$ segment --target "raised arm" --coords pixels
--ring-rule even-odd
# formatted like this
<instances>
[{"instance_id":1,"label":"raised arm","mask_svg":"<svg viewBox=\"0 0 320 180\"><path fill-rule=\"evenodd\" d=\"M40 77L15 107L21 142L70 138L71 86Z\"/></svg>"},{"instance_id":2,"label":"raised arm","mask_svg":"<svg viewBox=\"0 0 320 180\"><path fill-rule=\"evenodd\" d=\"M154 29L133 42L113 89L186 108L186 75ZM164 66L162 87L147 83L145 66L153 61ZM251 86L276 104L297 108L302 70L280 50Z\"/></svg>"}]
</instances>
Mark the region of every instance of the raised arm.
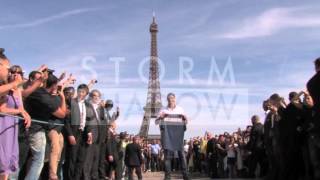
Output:
<instances>
[{"instance_id":1,"label":"raised arm","mask_svg":"<svg viewBox=\"0 0 320 180\"><path fill-rule=\"evenodd\" d=\"M15 81L11 82L12 83L5 84L0 86L0 96L3 96L7 94L10 90L15 89L16 89L23 84L23 81L21 77L20 78L16 78Z\"/></svg>"},{"instance_id":2,"label":"raised arm","mask_svg":"<svg viewBox=\"0 0 320 180\"><path fill-rule=\"evenodd\" d=\"M63 91L64 90L59 91L58 93L61 98L61 100L59 108L54 112L53 113L54 116L60 118L65 118L67 111L66 105L65 98Z\"/></svg>"}]
</instances>

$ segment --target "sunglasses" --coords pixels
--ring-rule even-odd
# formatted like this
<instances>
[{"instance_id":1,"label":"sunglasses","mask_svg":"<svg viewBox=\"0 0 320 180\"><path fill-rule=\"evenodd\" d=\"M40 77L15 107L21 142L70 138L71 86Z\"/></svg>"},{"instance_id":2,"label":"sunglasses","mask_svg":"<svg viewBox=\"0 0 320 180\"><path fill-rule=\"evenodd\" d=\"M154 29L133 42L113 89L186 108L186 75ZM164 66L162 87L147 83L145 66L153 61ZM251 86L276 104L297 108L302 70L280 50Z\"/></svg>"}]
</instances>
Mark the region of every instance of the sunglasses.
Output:
<instances>
[{"instance_id":1,"label":"sunglasses","mask_svg":"<svg viewBox=\"0 0 320 180\"><path fill-rule=\"evenodd\" d=\"M22 77L24 73L21 71L12 71L10 72L12 75L16 74L20 74Z\"/></svg>"}]
</instances>

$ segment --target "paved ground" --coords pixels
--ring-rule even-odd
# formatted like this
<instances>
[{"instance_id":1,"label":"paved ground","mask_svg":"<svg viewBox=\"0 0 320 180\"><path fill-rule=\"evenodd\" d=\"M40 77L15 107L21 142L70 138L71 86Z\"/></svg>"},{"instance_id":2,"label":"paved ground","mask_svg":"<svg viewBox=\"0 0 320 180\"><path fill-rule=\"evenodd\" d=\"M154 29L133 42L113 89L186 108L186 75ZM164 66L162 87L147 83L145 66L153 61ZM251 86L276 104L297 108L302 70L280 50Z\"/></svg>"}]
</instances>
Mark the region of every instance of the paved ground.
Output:
<instances>
[{"instance_id":1,"label":"paved ground","mask_svg":"<svg viewBox=\"0 0 320 180\"><path fill-rule=\"evenodd\" d=\"M148 172L143 174L143 179L146 180L163 180L164 176L165 175L161 172ZM210 178L198 176L194 176L193 175L192 180L209 180ZM180 174L176 174L176 173L172 175L172 179L177 179L175 180L182 179L182 176ZM232 179L235 180L242 180L240 179Z\"/></svg>"}]
</instances>

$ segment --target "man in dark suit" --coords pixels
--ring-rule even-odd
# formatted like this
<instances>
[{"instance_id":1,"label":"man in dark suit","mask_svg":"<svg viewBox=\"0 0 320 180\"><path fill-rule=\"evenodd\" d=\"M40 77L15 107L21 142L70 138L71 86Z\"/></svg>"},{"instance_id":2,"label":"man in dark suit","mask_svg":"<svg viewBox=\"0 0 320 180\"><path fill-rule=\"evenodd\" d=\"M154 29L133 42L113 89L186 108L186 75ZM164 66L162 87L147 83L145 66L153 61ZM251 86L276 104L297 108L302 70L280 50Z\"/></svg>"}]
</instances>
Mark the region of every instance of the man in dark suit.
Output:
<instances>
[{"instance_id":1,"label":"man in dark suit","mask_svg":"<svg viewBox=\"0 0 320 180\"><path fill-rule=\"evenodd\" d=\"M305 170L304 169L304 165L302 149L303 139L302 133L298 131L298 127L302 127L304 119L304 107L299 96L303 95L303 92L299 93L295 92L290 92L289 97L290 102L285 110L284 116L280 122L280 130L281 142L283 158L284 168L282 173L284 179L291 179L291 180L303 178Z\"/></svg>"},{"instance_id":2,"label":"man in dark suit","mask_svg":"<svg viewBox=\"0 0 320 180\"><path fill-rule=\"evenodd\" d=\"M265 170L264 165L265 154L264 147L264 139L263 128L264 128L260 120L259 116L255 115L251 117L252 125L252 129L250 135L250 139L248 143L248 148L251 152L249 164L249 174L250 178L255 178L255 174L256 168L259 163L261 170L260 176L262 176Z\"/></svg>"},{"instance_id":3,"label":"man in dark suit","mask_svg":"<svg viewBox=\"0 0 320 180\"><path fill-rule=\"evenodd\" d=\"M101 95L100 91L96 90L92 90L89 95L89 100L91 105L92 111L94 111L96 119L89 124L93 126L92 128L99 132L95 142L95 140L94 139L92 146L90 155L91 157L92 162L88 162L88 163L92 163L91 178L94 180L95 179L104 179L106 176L106 171L105 167L106 163L106 159L105 155L106 149L107 124L107 119L105 115L104 107L101 102Z\"/></svg>"},{"instance_id":4,"label":"man in dark suit","mask_svg":"<svg viewBox=\"0 0 320 180\"><path fill-rule=\"evenodd\" d=\"M315 179L320 179L320 126L320 58L319 58L314 61L315 66L316 74L308 81L307 86L308 91L313 100L314 104L313 109L313 116L311 122L312 128L310 128L309 133L309 143L310 159L313 166L314 173Z\"/></svg>"},{"instance_id":5,"label":"man in dark suit","mask_svg":"<svg viewBox=\"0 0 320 180\"><path fill-rule=\"evenodd\" d=\"M106 157L107 157L109 168L108 166L109 179L119 179L120 175L116 173L117 166L118 166L117 162L119 162L119 153L120 145L119 141L116 136L116 123L113 121L109 123L108 133L107 138L108 136L107 142Z\"/></svg>"},{"instance_id":6,"label":"man in dark suit","mask_svg":"<svg viewBox=\"0 0 320 180\"><path fill-rule=\"evenodd\" d=\"M125 153L125 163L128 168L128 172L129 180L132 180L133 178L133 172L134 168L137 175L139 180L142 180L141 166L142 162L142 155L141 148L139 144L139 136L138 138L137 136L133 138L133 143L131 143L126 146Z\"/></svg>"},{"instance_id":7,"label":"man in dark suit","mask_svg":"<svg viewBox=\"0 0 320 180\"><path fill-rule=\"evenodd\" d=\"M208 140L206 150L206 155L208 162L208 169L209 177L213 179L213 178L217 178L217 155L218 157L216 145L217 145L217 140L213 137L211 133L207 132L207 136Z\"/></svg>"},{"instance_id":8,"label":"man in dark suit","mask_svg":"<svg viewBox=\"0 0 320 180\"><path fill-rule=\"evenodd\" d=\"M87 157L86 156L88 147L93 143L93 135L96 135L92 128L88 122L95 118L94 112L90 109L91 106L89 102L85 101L85 99L89 92L88 86L84 84L80 84L77 89L77 98L71 100L71 108L69 121L66 122L66 132L68 141L67 145L66 154L66 160L65 169L66 173L65 175L65 179L79 179L82 177L87 177L86 178L90 177L90 171L88 171L85 162Z\"/></svg>"},{"instance_id":9,"label":"man in dark suit","mask_svg":"<svg viewBox=\"0 0 320 180\"><path fill-rule=\"evenodd\" d=\"M268 102L264 103L264 109L269 112L267 113L266 118L264 124L264 143L266 148L266 152L268 159L268 173L266 179L271 180L278 180L282 179L283 173L282 173L284 168L283 165L283 159L280 138L280 121L283 119L286 106L283 101L283 97L282 99L278 94L272 94L269 99Z\"/></svg>"}]
</instances>

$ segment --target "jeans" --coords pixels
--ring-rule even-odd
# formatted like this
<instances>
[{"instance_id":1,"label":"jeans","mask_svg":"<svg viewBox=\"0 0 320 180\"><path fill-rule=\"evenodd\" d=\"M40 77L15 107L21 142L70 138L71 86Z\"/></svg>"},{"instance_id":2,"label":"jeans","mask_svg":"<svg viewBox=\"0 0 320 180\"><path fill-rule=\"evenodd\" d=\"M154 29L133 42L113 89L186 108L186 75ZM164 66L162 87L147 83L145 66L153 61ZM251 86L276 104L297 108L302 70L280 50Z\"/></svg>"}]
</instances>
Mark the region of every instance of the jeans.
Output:
<instances>
[{"instance_id":1,"label":"jeans","mask_svg":"<svg viewBox=\"0 0 320 180\"><path fill-rule=\"evenodd\" d=\"M30 169L25 179L26 180L38 180L42 170L44 163L45 154L46 144L46 136L44 131L40 131L35 133L30 133L28 139L29 137L29 144L31 151L32 155L32 159Z\"/></svg>"},{"instance_id":2,"label":"jeans","mask_svg":"<svg viewBox=\"0 0 320 180\"><path fill-rule=\"evenodd\" d=\"M154 171L159 171L160 170L159 165L159 159L158 161L159 157L158 159L159 155L157 154L151 154L151 169L154 173Z\"/></svg>"},{"instance_id":3,"label":"jeans","mask_svg":"<svg viewBox=\"0 0 320 180\"><path fill-rule=\"evenodd\" d=\"M164 150L165 168L165 179L171 179L171 161L174 157L174 152L169 150L164 149L166 150ZM184 180L188 180L189 178L187 170L187 168L185 154L183 151L178 151L179 162L181 165L183 178Z\"/></svg>"}]
</instances>

